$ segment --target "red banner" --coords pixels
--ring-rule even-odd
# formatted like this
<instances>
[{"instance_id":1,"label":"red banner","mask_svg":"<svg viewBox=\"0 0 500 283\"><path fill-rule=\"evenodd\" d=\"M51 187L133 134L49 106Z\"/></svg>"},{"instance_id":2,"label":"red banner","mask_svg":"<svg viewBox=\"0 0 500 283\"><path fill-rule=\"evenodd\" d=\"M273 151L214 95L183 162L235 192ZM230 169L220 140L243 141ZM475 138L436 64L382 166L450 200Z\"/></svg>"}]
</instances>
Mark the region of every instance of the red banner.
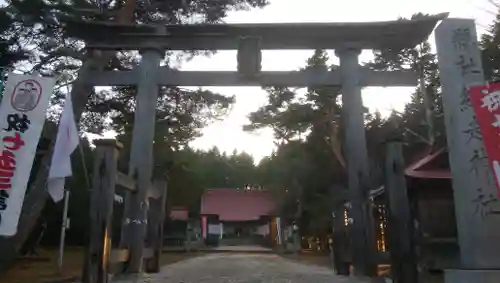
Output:
<instances>
[{"instance_id":1,"label":"red banner","mask_svg":"<svg viewBox=\"0 0 500 283\"><path fill-rule=\"evenodd\" d=\"M469 95L476 117L479 128L482 135L484 144L490 167L494 175L495 182L500 193L500 83L491 83L493 84L471 87L469 90Z\"/></svg>"}]
</instances>

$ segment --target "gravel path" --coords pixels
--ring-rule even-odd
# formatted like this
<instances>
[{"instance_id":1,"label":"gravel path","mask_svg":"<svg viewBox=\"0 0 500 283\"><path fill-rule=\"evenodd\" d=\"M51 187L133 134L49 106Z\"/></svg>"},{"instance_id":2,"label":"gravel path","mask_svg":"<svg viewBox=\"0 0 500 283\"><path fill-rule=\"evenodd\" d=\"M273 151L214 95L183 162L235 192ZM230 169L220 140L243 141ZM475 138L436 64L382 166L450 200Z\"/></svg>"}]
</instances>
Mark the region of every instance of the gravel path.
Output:
<instances>
[{"instance_id":1,"label":"gravel path","mask_svg":"<svg viewBox=\"0 0 500 283\"><path fill-rule=\"evenodd\" d=\"M138 280L131 280L113 281L116 283L130 283L134 282L147 283L360 283L369 282L358 279L341 277L336 276L331 269L317 266L304 264L285 259L273 254L212 254L190 259L172 264L163 267L160 273L156 274L145 275Z\"/></svg>"}]
</instances>

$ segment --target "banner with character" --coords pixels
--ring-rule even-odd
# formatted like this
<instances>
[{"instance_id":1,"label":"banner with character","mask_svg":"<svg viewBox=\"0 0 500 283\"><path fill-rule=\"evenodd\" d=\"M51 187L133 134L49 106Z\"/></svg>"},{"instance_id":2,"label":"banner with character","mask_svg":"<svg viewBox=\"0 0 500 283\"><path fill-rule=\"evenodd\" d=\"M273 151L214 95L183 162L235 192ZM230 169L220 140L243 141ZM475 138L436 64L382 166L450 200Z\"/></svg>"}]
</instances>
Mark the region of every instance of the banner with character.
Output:
<instances>
[{"instance_id":1,"label":"banner with character","mask_svg":"<svg viewBox=\"0 0 500 283\"><path fill-rule=\"evenodd\" d=\"M10 73L3 94L0 107L0 128L2 129L0 139L0 236L12 236L16 234L19 219L39 139L42 131L50 98L55 82L54 78L41 77L30 75L21 75Z\"/></svg>"}]
</instances>

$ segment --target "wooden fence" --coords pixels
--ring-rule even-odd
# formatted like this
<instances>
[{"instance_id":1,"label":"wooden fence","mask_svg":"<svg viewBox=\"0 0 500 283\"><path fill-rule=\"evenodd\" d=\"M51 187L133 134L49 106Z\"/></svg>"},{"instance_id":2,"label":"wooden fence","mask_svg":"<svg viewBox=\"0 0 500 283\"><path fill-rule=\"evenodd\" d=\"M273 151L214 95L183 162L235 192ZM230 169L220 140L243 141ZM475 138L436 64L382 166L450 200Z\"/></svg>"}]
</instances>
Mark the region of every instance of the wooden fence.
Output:
<instances>
[{"instance_id":1,"label":"wooden fence","mask_svg":"<svg viewBox=\"0 0 500 283\"><path fill-rule=\"evenodd\" d=\"M111 249L113 209L116 185L128 190L133 193L137 193L137 184L134 178L117 171L117 163L119 151L123 146L114 139L101 139L93 142L96 146L90 206L90 221L89 242L86 252L82 279L83 283L107 283L112 274L118 274L126 271L130 255L129 249ZM166 193L166 181L155 180L148 191L148 209L147 228L145 240L145 248L142 254L144 259L144 271L151 273L159 272L160 267L160 257L162 249Z\"/></svg>"}]
</instances>

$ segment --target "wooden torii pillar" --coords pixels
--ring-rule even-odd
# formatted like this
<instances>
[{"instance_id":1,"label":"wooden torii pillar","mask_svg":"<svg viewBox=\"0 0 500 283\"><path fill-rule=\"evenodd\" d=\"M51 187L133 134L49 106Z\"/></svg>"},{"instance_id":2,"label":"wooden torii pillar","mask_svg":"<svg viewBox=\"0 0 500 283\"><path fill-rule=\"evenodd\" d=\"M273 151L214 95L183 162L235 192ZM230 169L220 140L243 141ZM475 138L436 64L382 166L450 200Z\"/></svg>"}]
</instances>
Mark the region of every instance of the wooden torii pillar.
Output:
<instances>
[{"instance_id":1,"label":"wooden torii pillar","mask_svg":"<svg viewBox=\"0 0 500 283\"><path fill-rule=\"evenodd\" d=\"M377 262L371 204L368 195L370 184L361 92L363 86L416 86L417 75L407 70L381 72L370 70L359 65L358 56L362 49L397 49L414 46L427 38L439 20L447 16L442 14L414 20L366 23L223 24L217 25L167 25L160 35L157 31L157 27L149 25L119 25L100 22L87 22L66 20L66 27L73 36L85 40L87 47L99 50L141 50L143 57L140 67L129 71L94 72L87 77L87 83L97 86L124 85L138 85L137 106L134 129L130 174L135 174L136 167L139 184L139 192L132 203L134 207L125 215L135 223L133 238L125 239L131 248L132 261L129 272L141 272L143 236L145 223L141 222L145 214L145 191L150 180L153 158L151 153L154 129L156 99L159 85L188 86L288 86L292 87L325 86L341 86L343 96L343 113L346 126L346 140L349 194L352 205L353 231L353 262L356 276L375 276ZM277 72L261 72L261 50L267 49L335 49L340 59L340 69L333 71L320 71L316 70ZM159 64L161 57L157 50L238 50L238 72L224 72L178 71Z\"/></svg>"}]
</instances>

